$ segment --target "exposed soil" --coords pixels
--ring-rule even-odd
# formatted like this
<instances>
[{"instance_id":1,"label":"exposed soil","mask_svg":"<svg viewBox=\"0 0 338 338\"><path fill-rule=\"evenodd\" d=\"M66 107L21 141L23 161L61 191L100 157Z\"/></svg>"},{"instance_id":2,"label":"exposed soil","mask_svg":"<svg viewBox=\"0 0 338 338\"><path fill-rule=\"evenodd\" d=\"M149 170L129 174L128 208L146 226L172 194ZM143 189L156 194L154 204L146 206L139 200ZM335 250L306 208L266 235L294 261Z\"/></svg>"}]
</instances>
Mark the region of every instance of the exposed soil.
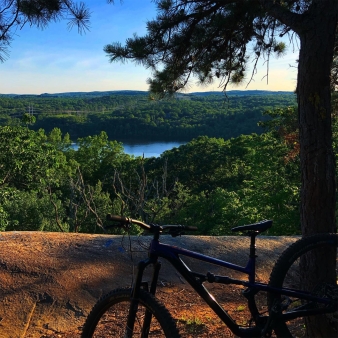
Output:
<instances>
[{"instance_id":1,"label":"exposed soil","mask_svg":"<svg viewBox=\"0 0 338 338\"><path fill-rule=\"evenodd\" d=\"M34 337L67 338L80 336L81 328L90 310L100 296L115 288L131 285L135 263L146 256L145 248L149 241L148 237L133 237L130 242L128 237L105 235L71 234L36 232L0 232L0 338ZM233 337L230 332L192 290L189 286L167 263L163 262L157 296L167 307L177 321L184 337ZM245 237L205 237L185 236L178 238L163 236L162 241L242 265L247 263L249 248L249 239ZM257 272L258 280L267 281L272 267L279 254L297 238L293 237L262 237L257 238L258 267ZM215 297L238 322L248 326L250 318L247 313L247 307L241 295L242 287L210 284L206 286L211 290ZM212 265L201 264L187 260L188 265L195 271L206 273L225 274L233 277L232 272ZM266 301L262 300L261 307L263 311Z\"/></svg>"}]
</instances>

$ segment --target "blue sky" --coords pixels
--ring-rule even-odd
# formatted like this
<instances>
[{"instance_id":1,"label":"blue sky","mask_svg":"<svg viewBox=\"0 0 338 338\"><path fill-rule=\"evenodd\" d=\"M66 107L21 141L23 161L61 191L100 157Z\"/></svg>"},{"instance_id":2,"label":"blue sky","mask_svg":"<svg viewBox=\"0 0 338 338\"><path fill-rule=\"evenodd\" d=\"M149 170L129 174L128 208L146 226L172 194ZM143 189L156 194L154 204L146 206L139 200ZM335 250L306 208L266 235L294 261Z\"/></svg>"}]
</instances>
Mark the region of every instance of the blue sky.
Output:
<instances>
[{"instance_id":1,"label":"blue sky","mask_svg":"<svg viewBox=\"0 0 338 338\"><path fill-rule=\"evenodd\" d=\"M67 27L67 21L52 23L43 30L27 26L17 32L11 44L9 57L4 63L0 63L0 93L33 94L84 91L135 90L147 90L146 79L151 76L151 72L139 65L132 63L109 63L108 58L102 49L105 45L112 42L123 42L135 33L142 35L146 33L146 21L156 16L154 3L150 0L124 0L122 4L117 0L114 5L107 4L105 0L85 0L92 13L90 31L82 35L78 34L76 27L69 31ZM298 50L292 50L291 45L283 58L271 59L269 67L269 83L263 78L266 73L266 65L261 63L253 81L246 89L246 84L227 89L239 89L284 90L291 91L295 90L297 73L295 61L298 57ZM187 92L198 91L219 90L217 81L208 87L196 86L197 81L192 80Z\"/></svg>"}]
</instances>

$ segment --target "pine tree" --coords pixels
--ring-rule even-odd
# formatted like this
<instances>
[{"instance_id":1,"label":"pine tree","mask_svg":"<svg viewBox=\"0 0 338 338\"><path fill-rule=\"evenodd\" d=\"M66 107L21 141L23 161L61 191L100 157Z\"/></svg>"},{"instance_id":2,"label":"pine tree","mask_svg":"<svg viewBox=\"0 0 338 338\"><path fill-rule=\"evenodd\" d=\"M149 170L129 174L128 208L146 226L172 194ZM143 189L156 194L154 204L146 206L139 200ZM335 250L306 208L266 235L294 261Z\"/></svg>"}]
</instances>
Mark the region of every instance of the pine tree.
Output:
<instances>
[{"instance_id":1,"label":"pine tree","mask_svg":"<svg viewBox=\"0 0 338 338\"><path fill-rule=\"evenodd\" d=\"M298 114L300 146L301 178L301 220L303 237L315 233L336 232L335 215L335 162L332 145L331 110L331 88L330 75L333 60L338 8L338 0L160 0L156 0L158 14L155 20L147 22L147 35L140 37L136 35L126 41L124 46L119 43L108 44L104 49L112 61L122 61L130 59L153 70L154 77L149 79L150 89L160 97L177 92L188 84L192 75L197 76L202 84L218 80L224 91L229 83L240 83L246 78L248 64L253 62L254 68L249 80L255 75L258 59L263 58L268 62L272 54L282 55L287 45L280 39L284 36L297 37L300 44L297 85ZM337 332L323 319L308 323L308 335L314 337L325 337L336 336ZM326 262L319 262L313 258L313 276L325 276L335 281L335 268Z\"/></svg>"},{"instance_id":2,"label":"pine tree","mask_svg":"<svg viewBox=\"0 0 338 338\"><path fill-rule=\"evenodd\" d=\"M79 34L89 29L90 12L83 2L75 2L72 0L0 0L0 62L4 62L8 56L8 49L17 29L21 29L25 25L36 26L40 28L46 27L50 22L68 18L68 25L69 29L73 28L74 26L78 28ZM108 3L114 2L111 0L107 0Z\"/></svg>"}]
</instances>

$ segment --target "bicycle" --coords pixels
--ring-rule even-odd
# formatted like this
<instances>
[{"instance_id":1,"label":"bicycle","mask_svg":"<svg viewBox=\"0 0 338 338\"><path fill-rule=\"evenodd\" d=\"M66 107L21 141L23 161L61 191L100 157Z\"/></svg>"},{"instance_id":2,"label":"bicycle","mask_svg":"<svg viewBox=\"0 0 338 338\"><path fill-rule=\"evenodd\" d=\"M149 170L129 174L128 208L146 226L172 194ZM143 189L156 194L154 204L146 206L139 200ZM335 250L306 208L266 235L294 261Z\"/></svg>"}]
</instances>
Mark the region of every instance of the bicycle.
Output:
<instances>
[{"instance_id":1,"label":"bicycle","mask_svg":"<svg viewBox=\"0 0 338 338\"><path fill-rule=\"evenodd\" d=\"M137 220L108 214L107 220L118 222L118 226L129 229L132 223L151 233L152 238L148 251L148 257L138 263L138 271L132 288L117 289L100 298L88 316L83 328L82 338L96 337L165 337L172 338L181 337L174 320L163 304L155 297L161 265L159 258L165 258L205 301L208 305L236 336L243 337L288 337L299 336L299 318L317 315L328 315L333 325L337 325L338 296L337 277L337 260L326 263L336 267L335 271L336 275L322 277L323 281L316 285L312 285L312 278L304 278L304 272L314 273L307 269L307 263L313 253L327 257L330 250L337 253L338 239L337 234L319 234L300 239L287 248L279 257L272 270L268 284L256 282L256 236L272 227L272 221L268 220L253 224L235 227L232 231L242 233L250 237L250 246L249 259L246 267L234 264L182 248L161 243L159 240L162 233L167 233L174 237L182 235L187 231L195 231L196 227L177 225L166 225L146 224ZM246 288L242 293L246 300L251 314L253 326L245 327L239 326L207 290L204 283L214 283L239 285ZM182 256L234 270L248 275L248 281L230 277L192 271L181 258ZM267 315L260 313L256 303L256 295L262 291L267 293L267 303L268 311ZM144 269L153 264L153 275L150 283L143 281ZM325 282L329 278L331 283ZM295 320L297 325L291 323ZM329 271L334 273L334 268Z\"/></svg>"}]
</instances>

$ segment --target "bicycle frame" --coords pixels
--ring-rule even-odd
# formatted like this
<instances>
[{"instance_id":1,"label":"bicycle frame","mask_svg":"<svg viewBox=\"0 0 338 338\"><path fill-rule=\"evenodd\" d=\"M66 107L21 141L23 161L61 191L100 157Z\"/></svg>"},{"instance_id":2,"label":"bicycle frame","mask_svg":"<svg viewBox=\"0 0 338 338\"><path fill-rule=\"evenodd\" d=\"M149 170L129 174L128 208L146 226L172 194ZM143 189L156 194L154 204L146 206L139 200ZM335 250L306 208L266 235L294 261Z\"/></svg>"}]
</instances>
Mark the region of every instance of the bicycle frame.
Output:
<instances>
[{"instance_id":1,"label":"bicycle frame","mask_svg":"<svg viewBox=\"0 0 338 338\"><path fill-rule=\"evenodd\" d=\"M261 337L263 330L269 330L268 316L261 316L259 313L254 301L254 295L259 291L274 292L282 295L298 297L298 298L316 301L325 304L330 304L330 299L317 297L301 291L283 288L279 289L273 288L266 284L255 282L255 267L256 263L255 246L255 235L251 235L250 253L248 262L246 266L241 266L185 249L165 244L159 242L159 234L155 234L149 248L149 257L138 264L138 270L133 289L132 300L127 325L127 331L132 332L137 310L137 304L138 292L143 286L148 289L148 285L142 281L144 271L147 266L154 265L154 269L149 292L155 295L161 264L158 260L159 257L163 258L170 262L173 266L202 298L235 335L242 337ZM248 306L256 325L252 327L241 327L234 321L203 285L204 282L241 285L248 288L242 293L248 302ZM191 271L180 256L184 256L208 263L234 270L249 276L247 281L235 279L225 276L216 276L209 273L203 274ZM302 309L283 314L289 320L307 315L326 313L327 309ZM145 321L150 324L151 318L151 314L147 314ZM150 326L144 324L144 328Z\"/></svg>"}]
</instances>

